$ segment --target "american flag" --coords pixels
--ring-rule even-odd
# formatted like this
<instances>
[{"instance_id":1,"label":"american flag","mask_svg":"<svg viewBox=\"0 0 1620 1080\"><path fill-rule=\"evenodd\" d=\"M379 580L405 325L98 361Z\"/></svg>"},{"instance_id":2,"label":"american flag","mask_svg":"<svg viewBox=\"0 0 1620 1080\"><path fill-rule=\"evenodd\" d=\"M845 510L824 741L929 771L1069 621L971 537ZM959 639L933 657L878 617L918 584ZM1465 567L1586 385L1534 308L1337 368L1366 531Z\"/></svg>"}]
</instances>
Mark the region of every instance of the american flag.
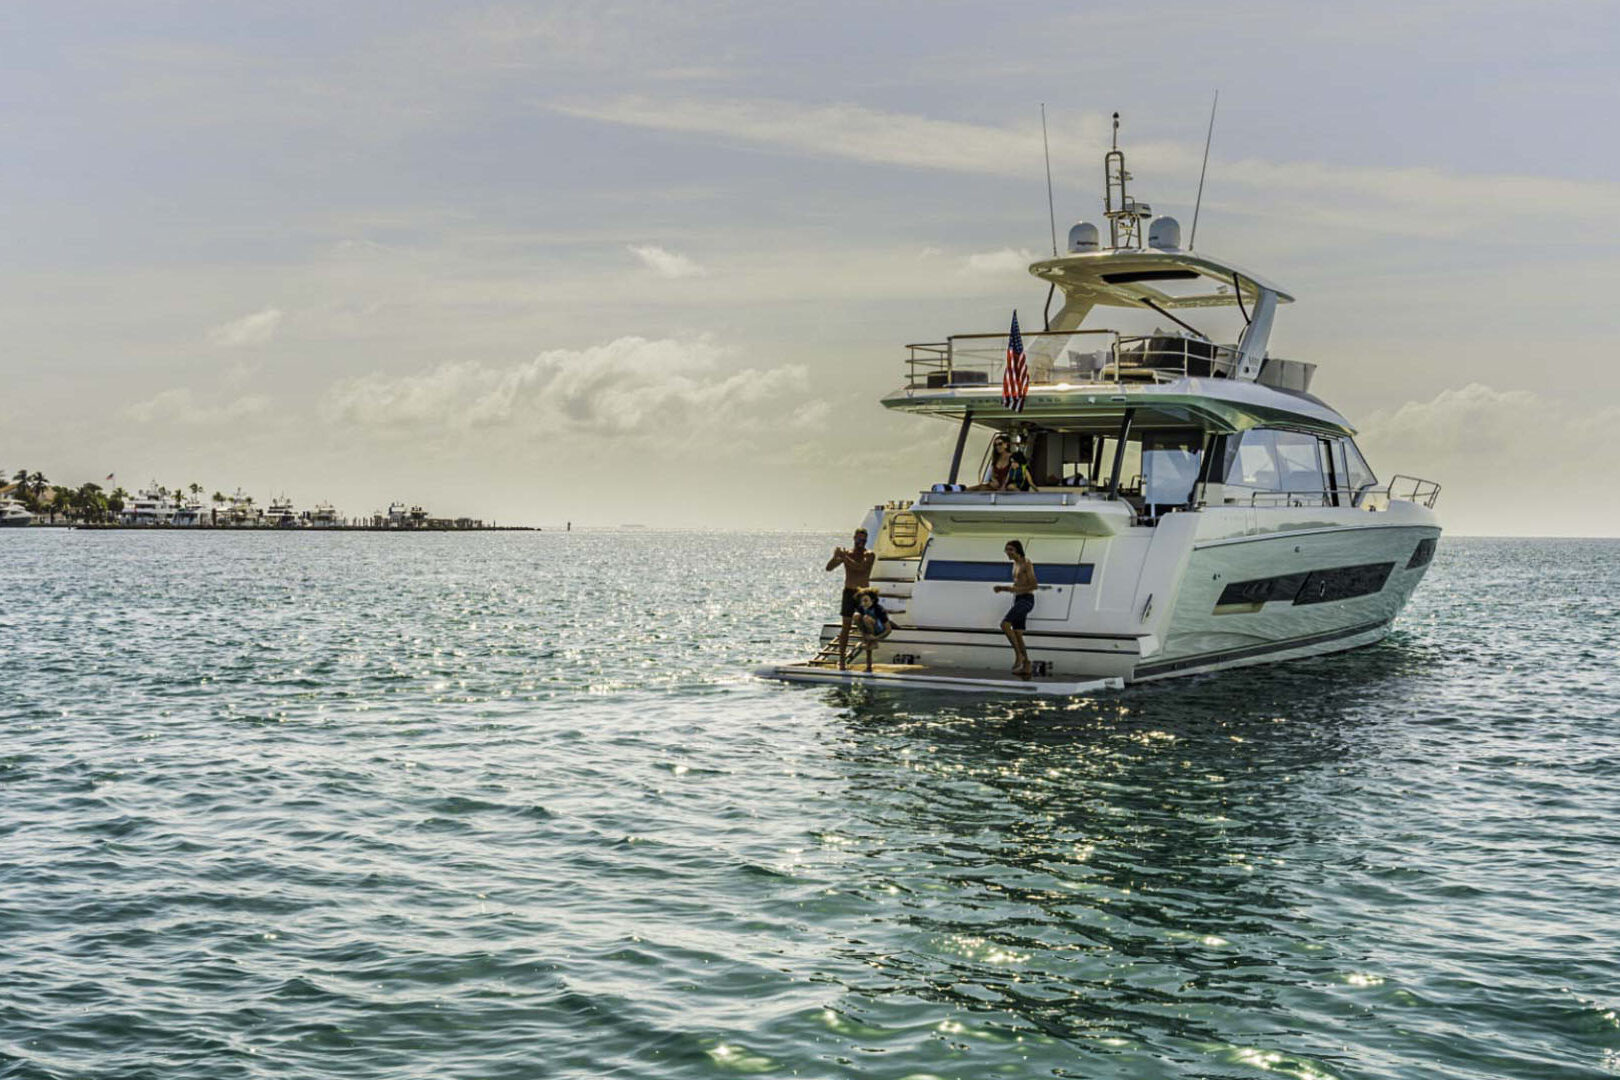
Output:
<instances>
[{"instance_id":1,"label":"american flag","mask_svg":"<svg viewBox=\"0 0 1620 1080\"><path fill-rule=\"evenodd\" d=\"M1002 388L1002 399L1004 407L1014 411L1022 412L1029 387L1029 377L1024 348L1015 310L1012 318Z\"/></svg>"}]
</instances>

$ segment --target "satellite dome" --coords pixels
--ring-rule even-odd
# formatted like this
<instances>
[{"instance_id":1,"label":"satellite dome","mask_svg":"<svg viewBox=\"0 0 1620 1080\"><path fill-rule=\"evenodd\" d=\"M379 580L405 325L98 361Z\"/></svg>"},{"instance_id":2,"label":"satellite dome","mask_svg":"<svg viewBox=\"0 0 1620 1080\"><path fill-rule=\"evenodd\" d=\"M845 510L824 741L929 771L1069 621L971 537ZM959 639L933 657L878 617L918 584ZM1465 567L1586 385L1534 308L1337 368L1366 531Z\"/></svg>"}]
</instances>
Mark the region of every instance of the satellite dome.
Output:
<instances>
[{"instance_id":1,"label":"satellite dome","mask_svg":"<svg viewBox=\"0 0 1620 1080\"><path fill-rule=\"evenodd\" d=\"M1094 252L1099 249L1099 238L1098 227L1093 223L1082 221L1071 227L1068 237L1068 250L1072 253L1081 253Z\"/></svg>"},{"instance_id":2,"label":"satellite dome","mask_svg":"<svg viewBox=\"0 0 1620 1080\"><path fill-rule=\"evenodd\" d=\"M1154 219L1149 226L1148 239L1149 246L1156 249L1180 250L1180 223L1174 218L1164 214Z\"/></svg>"}]
</instances>

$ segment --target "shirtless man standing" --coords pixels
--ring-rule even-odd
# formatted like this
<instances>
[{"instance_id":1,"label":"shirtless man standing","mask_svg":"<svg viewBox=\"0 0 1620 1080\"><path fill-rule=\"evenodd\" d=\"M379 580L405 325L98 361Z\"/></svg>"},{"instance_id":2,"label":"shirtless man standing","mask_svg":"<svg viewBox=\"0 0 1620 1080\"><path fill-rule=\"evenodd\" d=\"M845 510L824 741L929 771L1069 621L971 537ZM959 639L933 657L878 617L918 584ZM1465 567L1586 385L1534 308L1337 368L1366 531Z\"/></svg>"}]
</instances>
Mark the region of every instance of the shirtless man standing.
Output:
<instances>
[{"instance_id":1,"label":"shirtless man standing","mask_svg":"<svg viewBox=\"0 0 1620 1080\"><path fill-rule=\"evenodd\" d=\"M1004 547L1004 552L1013 563L1013 581L1011 585L995 585L994 592L1010 592L1014 597L1013 604L1002 620L1001 628L1015 650L1015 663L1011 671L1026 679L1030 677L1032 666L1028 657L1023 638L1027 617L1033 609L1038 586L1033 564L1026 558L1022 542L1010 539Z\"/></svg>"},{"instance_id":2,"label":"shirtless man standing","mask_svg":"<svg viewBox=\"0 0 1620 1080\"><path fill-rule=\"evenodd\" d=\"M839 650L839 667L842 671L846 666L847 645L853 619L857 612L859 590L867 587L870 583L870 576L876 553L866 548L867 532L863 527L853 533L853 549L835 548L832 557L824 568L829 572L842 564L845 575L841 606L842 626L838 640Z\"/></svg>"}]
</instances>

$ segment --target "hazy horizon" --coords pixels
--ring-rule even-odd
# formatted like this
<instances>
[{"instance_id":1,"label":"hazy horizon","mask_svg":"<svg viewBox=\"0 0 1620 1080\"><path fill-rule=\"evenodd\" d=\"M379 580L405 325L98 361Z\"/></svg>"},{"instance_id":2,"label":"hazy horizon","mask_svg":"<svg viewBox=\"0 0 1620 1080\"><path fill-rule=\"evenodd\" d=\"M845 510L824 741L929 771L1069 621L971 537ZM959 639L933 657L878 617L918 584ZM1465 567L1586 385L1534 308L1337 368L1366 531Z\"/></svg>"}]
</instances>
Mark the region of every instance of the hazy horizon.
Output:
<instances>
[{"instance_id":1,"label":"hazy horizon","mask_svg":"<svg viewBox=\"0 0 1620 1080\"><path fill-rule=\"evenodd\" d=\"M1108 113L1119 109L1136 195L1189 224L1211 91L1222 93L1197 245L1280 283L1299 298L1279 313L1272 352L1320 364L1313 391L1350 418L1378 475L1417 474L1445 485L1438 508L1452 535L1618 535L1605 446L1620 418L1619 315L1605 293L1620 267L1611 239L1620 204L1620 152L1592 126L1620 97L1610 57L1620 10L1602 3L1375 4L1330 10L1267 2L1220 10L1197 5L830 4L795 10L711 4L392 4L132 7L89 3L8 11L0 301L0 470L38 469L57 482L181 483L334 504L353 517L399 500L507 524L846 530L872 502L909 497L945 472L953 427L885 412L877 400L901 382L906 343L1038 323L1046 291L1023 267L1050 247L1038 106L1049 109L1059 238L1077 218L1097 219Z\"/></svg>"}]
</instances>

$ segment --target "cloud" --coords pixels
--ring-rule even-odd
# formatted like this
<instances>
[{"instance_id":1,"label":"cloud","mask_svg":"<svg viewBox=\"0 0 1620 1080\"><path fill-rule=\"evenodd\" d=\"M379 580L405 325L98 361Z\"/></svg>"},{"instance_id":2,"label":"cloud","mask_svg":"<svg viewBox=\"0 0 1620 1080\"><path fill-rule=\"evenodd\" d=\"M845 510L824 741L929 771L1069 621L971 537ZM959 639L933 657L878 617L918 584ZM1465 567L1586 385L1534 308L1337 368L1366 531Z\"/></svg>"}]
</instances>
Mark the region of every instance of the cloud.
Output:
<instances>
[{"instance_id":1,"label":"cloud","mask_svg":"<svg viewBox=\"0 0 1620 1080\"><path fill-rule=\"evenodd\" d=\"M995 175L1027 176L1029 160L1040 161L1041 147L1039 127L1003 128L880 111L852 104L802 105L785 101L624 97L612 101L553 105L551 109L565 115L628 126L714 136L732 142L765 144L819 157L841 157L872 163Z\"/></svg>"},{"instance_id":2,"label":"cloud","mask_svg":"<svg viewBox=\"0 0 1620 1080\"><path fill-rule=\"evenodd\" d=\"M1438 237L1484 230L1499 238L1517 225L1536 234L1551 219L1566 224L1572 206L1594 221L1620 216L1620 184L1525 175L1463 174L1427 167L1348 166L1314 161L1278 161L1254 158L1216 161L1213 175L1226 204L1251 212L1350 229ZM1038 124L986 125L877 110L850 104L807 105L777 100L684 99L629 96L600 102L555 104L549 107L564 115L627 126L711 137L725 143L763 145L806 156L841 158L873 164L1024 179L1039 174L1043 155ZM1107 146L1110 121L1101 113L1069 117L1052 125L1053 171L1061 176L1088 175ZM1199 173L1201 145L1133 140L1127 144L1133 172L1159 190L1181 186ZM1605 232L1588 230L1590 236L1571 235L1569 242L1608 243Z\"/></svg>"},{"instance_id":3,"label":"cloud","mask_svg":"<svg viewBox=\"0 0 1620 1080\"><path fill-rule=\"evenodd\" d=\"M275 308L268 308L215 327L208 331L207 336L211 343L223 347L232 348L264 344L271 340L283 318L283 312Z\"/></svg>"},{"instance_id":4,"label":"cloud","mask_svg":"<svg viewBox=\"0 0 1620 1080\"><path fill-rule=\"evenodd\" d=\"M328 391L320 410L330 420L377 429L450 432L497 428L529 433L540 440L562 433L625 439L692 439L707 433L758 433L783 425L783 417L808 389L808 372L801 366L725 371L727 352L708 338L685 340L624 337L582 350L550 350L524 363L498 368L474 362L451 362L422 373L393 377L378 373L340 381ZM815 411L803 414L813 423Z\"/></svg>"},{"instance_id":5,"label":"cloud","mask_svg":"<svg viewBox=\"0 0 1620 1080\"><path fill-rule=\"evenodd\" d=\"M1024 249L1004 248L996 251L969 254L963 261L962 272L971 275L994 276L1013 273L1022 274L1026 273L1029 265L1038 259L1034 252Z\"/></svg>"},{"instance_id":6,"label":"cloud","mask_svg":"<svg viewBox=\"0 0 1620 1080\"><path fill-rule=\"evenodd\" d=\"M1462 388L1443 391L1431 400L1409 402L1396 409L1372 414L1356 438L1382 479L1396 473L1423 475L1444 485L1438 508L1448 529L1470 534L1620 534L1620 511L1607 496L1614 483L1606 449L1620 420L1620 405L1594 406L1554 399L1526 390L1499 390L1474 382Z\"/></svg>"},{"instance_id":7,"label":"cloud","mask_svg":"<svg viewBox=\"0 0 1620 1080\"><path fill-rule=\"evenodd\" d=\"M178 424L198 427L223 425L267 412L270 405L269 399L262 395L245 395L226 403L211 405L198 400L190 389L175 388L162 391L148 399L128 406L124 411L126 416L140 423Z\"/></svg>"},{"instance_id":8,"label":"cloud","mask_svg":"<svg viewBox=\"0 0 1620 1080\"><path fill-rule=\"evenodd\" d=\"M646 268L662 278L678 279L702 276L706 271L692 259L655 245L628 245L627 250L638 258Z\"/></svg>"}]
</instances>

